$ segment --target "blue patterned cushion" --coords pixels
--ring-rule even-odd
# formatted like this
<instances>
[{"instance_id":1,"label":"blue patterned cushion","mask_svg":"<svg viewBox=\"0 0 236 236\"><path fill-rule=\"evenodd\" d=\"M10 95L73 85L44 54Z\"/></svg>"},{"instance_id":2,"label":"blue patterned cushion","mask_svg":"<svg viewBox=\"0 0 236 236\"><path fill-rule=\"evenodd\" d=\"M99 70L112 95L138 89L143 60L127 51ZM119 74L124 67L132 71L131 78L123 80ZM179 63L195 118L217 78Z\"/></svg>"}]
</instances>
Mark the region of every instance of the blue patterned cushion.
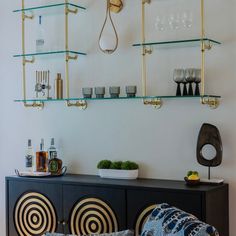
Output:
<instances>
[{"instance_id":1,"label":"blue patterned cushion","mask_svg":"<svg viewBox=\"0 0 236 236\"><path fill-rule=\"evenodd\" d=\"M214 227L200 221L196 217L181 210L177 208L171 206L165 203L164 203L157 206L152 212L144 226L141 236L199 236L219 236L218 232Z\"/></svg>"},{"instance_id":2,"label":"blue patterned cushion","mask_svg":"<svg viewBox=\"0 0 236 236\"><path fill-rule=\"evenodd\" d=\"M92 234L86 236L134 236L134 232L130 230L126 230L122 231L110 233L98 234ZM46 233L45 236L77 236L75 235L68 234L52 233Z\"/></svg>"}]
</instances>

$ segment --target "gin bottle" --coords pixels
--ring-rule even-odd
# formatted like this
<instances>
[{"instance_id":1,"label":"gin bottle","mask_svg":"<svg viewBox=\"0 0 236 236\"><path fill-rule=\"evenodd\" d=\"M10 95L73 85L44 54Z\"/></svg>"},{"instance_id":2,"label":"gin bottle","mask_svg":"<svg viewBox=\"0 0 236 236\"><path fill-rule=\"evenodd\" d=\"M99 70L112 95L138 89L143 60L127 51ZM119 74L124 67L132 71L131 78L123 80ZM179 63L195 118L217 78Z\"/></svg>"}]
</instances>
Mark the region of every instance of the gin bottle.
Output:
<instances>
[{"instance_id":1,"label":"gin bottle","mask_svg":"<svg viewBox=\"0 0 236 236\"><path fill-rule=\"evenodd\" d=\"M48 156L50 161L52 158L54 153L58 154L57 153L57 150L55 146L55 143L54 138L51 138L51 144L48 150Z\"/></svg>"},{"instance_id":2,"label":"gin bottle","mask_svg":"<svg viewBox=\"0 0 236 236\"><path fill-rule=\"evenodd\" d=\"M30 172L34 171L34 154L33 152L31 139L28 139L28 146L25 157L25 170Z\"/></svg>"},{"instance_id":3,"label":"gin bottle","mask_svg":"<svg viewBox=\"0 0 236 236\"><path fill-rule=\"evenodd\" d=\"M45 51L45 38L44 29L42 25L42 16L39 16L39 20L38 29L36 41L36 52L41 52Z\"/></svg>"}]
</instances>

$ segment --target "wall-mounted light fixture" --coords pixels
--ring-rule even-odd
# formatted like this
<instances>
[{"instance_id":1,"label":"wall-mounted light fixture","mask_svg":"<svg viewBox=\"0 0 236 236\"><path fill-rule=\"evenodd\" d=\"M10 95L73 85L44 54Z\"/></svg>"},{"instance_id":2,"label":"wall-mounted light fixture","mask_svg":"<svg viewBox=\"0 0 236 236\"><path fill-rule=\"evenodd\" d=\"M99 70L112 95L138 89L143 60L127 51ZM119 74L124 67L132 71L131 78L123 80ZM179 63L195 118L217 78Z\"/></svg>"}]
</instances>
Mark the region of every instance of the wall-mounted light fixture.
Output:
<instances>
[{"instance_id":1,"label":"wall-mounted light fixture","mask_svg":"<svg viewBox=\"0 0 236 236\"><path fill-rule=\"evenodd\" d=\"M117 47L118 47L118 41L119 41L117 32L115 27L111 16L111 12L117 13L121 11L123 7L123 4L122 0L107 0L106 13L105 20L103 24L101 32L99 38L99 47L101 51L107 54L111 54L116 51Z\"/></svg>"}]
</instances>

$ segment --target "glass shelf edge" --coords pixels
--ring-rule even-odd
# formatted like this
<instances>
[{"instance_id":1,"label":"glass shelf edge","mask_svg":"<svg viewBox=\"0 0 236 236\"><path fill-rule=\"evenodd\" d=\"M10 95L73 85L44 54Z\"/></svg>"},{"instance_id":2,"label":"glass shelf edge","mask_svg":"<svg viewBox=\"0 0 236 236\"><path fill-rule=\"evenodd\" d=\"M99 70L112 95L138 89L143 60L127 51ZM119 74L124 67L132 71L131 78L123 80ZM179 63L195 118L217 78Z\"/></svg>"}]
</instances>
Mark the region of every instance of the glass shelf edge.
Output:
<instances>
[{"instance_id":1,"label":"glass shelf edge","mask_svg":"<svg viewBox=\"0 0 236 236\"><path fill-rule=\"evenodd\" d=\"M18 100L14 100L14 102L57 102L76 101L90 101L109 100L130 100L147 99L182 99L201 98L216 98L220 99L221 97L222 96L214 95L206 95L202 96L147 96L141 97L143 96L131 97L125 97L113 98L109 97L101 98L78 98L60 99L36 99Z\"/></svg>"},{"instance_id":2,"label":"glass shelf edge","mask_svg":"<svg viewBox=\"0 0 236 236\"><path fill-rule=\"evenodd\" d=\"M17 13L25 11L29 11L38 10L48 8L50 8L64 6L66 5L71 6L84 10L86 10L86 8L82 6L70 3L58 3L58 4L42 5L43 6L33 7L21 9L13 10L13 13Z\"/></svg>"},{"instance_id":3,"label":"glass shelf edge","mask_svg":"<svg viewBox=\"0 0 236 236\"><path fill-rule=\"evenodd\" d=\"M164 45L179 44L192 43L197 42L201 42L201 39L200 38L196 38L194 39L181 40L165 41L154 42L142 43L144 44L140 43L138 43L131 45L134 47L148 46L157 45ZM202 40L207 41L208 41L215 44L216 45L221 45L221 42L208 38L205 38Z\"/></svg>"},{"instance_id":4,"label":"glass shelf edge","mask_svg":"<svg viewBox=\"0 0 236 236\"><path fill-rule=\"evenodd\" d=\"M23 57L38 56L48 55L59 54L64 54L69 53L73 54L86 56L87 54L82 52L70 51L54 51L50 52L44 52L34 53L18 54L12 56L16 58L19 57Z\"/></svg>"}]
</instances>

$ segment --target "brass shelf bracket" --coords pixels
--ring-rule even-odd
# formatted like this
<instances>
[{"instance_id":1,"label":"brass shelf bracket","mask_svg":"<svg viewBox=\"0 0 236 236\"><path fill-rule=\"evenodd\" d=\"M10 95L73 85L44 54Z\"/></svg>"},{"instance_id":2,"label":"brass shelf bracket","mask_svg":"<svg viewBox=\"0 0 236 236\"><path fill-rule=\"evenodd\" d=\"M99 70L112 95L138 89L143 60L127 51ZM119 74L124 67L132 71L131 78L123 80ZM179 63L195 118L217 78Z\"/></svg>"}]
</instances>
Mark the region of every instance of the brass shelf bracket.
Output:
<instances>
[{"instance_id":1,"label":"brass shelf bracket","mask_svg":"<svg viewBox=\"0 0 236 236\"><path fill-rule=\"evenodd\" d=\"M31 60L29 60L24 57L23 59L23 63L25 66L28 62L29 63L33 64L35 61L35 57L33 56Z\"/></svg>"},{"instance_id":2,"label":"brass shelf bracket","mask_svg":"<svg viewBox=\"0 0 236 236\"><path fill-rule=\"evenodd\" d=\"M66 10L66 14L72 13L73 14L77 14L78 13L78 9L75 9L73 10L68 7L68 6L67 4L66 8L65 12Z\"/></svg>"},{"instance_id":3,"label":"brass shelf bracket","mask_svg":"<svg viewBox=\"0 0 236 236\"><path fill-rule=\"evenodd\" d=\"M201 103L204 105L208 105L211 109L215 109L218 108L219 104L220 105L219 99L214 97L210 97L211 96L207 97L202 97L201 99Z\"/></svg>"},{"instance_id":4,"label":"brass shelf bracket","mask_svg":"<svg viewBox=\"0 0 236 236\"><path fill-rule=\"evenodd\" d=\"M85 110L87 107L87 102L83 100L78 100L80 101L75 101L77 102L73 103L69 101L67 101L67 106L70 107L77 107L81 109L81 110Z\"/></svg>"},{"instance_id":5,"label":"brass shelf bracket","mask_svg":"<svg viewBox=\"0 0 236 236\"><path fill-rule=\"evenodd\" d=\"M204 48L208 50L211 50L212 48L212 42L211 44L210 40L206 41L204 44Z\"/></svg>"},{"instance_id":6,"label":"brass shelf bracket","mask_svg":"<svg viewBox=\"0 0 236 236\"><path fill-rule=\"evenodd\" d=\"M143 56L144 56L148 54L150 54L148 55L152 54L153 50L153 47L152 46L146 47L148 46L143 46L144 48L143 52Z\"/></svg>"},{"instance_id":7,"label":"brass shelf bracket","mask_svg":"<svg viewBox=\"0 0 236 236\"><path fill-rule=\"evenodd\" d=\"M22 18L23 20L28 19L33 20L34 18L34 14L33 13L30 15L26 15L23 11L22 16Z\"/></svg>"},{"instance_id":8,"label":"brass shelf bracket","mask_svg":"<svg viewBox=\"0 0 236 236\"><path fill-rule=\"evenodd\" d=\"M163 103L161 99L159 98L153 98L155 99L148 100L144 99L143 102L144 105L150 105L157 109L160 109L161 108Z\"/></svg>"},{"instance_id":9,"label":"brass shelf bracket","mask_svg":"<svg viewBox=\"0 0 236 236\"><path fill-rule=\"evenodd\" d=\"M42 102L34 102L30 104L25 102L24 103L24 107L29 108L34 108L43 109L44 107L44 103Z\"/></svg>"},{"instance_id":10,"label":"brass shelf bracket","mask_svg":"<svg viewBox=\"0 0 236 236\"><path fill-rule=\"evenodd\" d=\"M66 61L69 62L71 60L77 60L78 59L78 55L73 56L67 55L66 56Z\"/></svg>"}]
</instances>

